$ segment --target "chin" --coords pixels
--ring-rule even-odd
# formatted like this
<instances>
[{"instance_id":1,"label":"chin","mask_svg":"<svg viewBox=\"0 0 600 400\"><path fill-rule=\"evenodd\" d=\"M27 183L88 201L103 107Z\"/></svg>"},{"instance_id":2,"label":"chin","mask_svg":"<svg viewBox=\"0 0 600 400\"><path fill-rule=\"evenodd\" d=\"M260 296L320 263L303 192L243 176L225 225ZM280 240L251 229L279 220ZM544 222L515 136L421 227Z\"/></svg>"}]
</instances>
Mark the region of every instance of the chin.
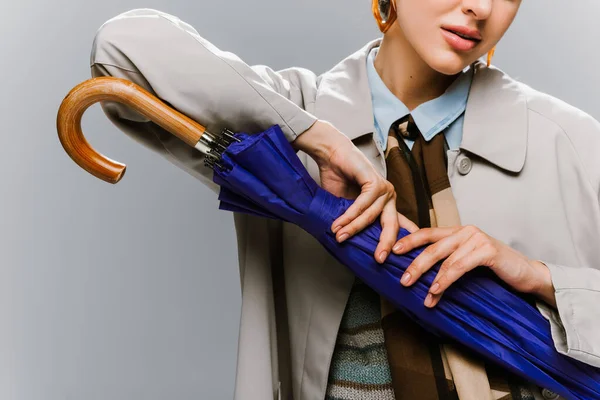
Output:
<instances>
[{"instance_id":1,"label":"chin","mask_svg":"<svg viewBox=\"0 0 600 400\"><path fill-rule=\"evenodd\" d=\"M452 51L445 51L435 54L430 54L430 58L425 60L430 67L436 71L443 74L448 75L454 75L460 72L470 64L470 61L467 59L462 57L456 53Z\"/></svg>"}]
</instances>

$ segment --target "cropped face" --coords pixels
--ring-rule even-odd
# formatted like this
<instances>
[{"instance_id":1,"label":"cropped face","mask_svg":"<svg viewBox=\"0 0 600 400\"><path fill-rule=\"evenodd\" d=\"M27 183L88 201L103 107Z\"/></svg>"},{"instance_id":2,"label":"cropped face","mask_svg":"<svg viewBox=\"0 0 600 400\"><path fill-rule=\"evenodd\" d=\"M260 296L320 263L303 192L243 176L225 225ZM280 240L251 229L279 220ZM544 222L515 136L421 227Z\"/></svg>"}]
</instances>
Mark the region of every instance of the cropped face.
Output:
<instances>
[{"instance_id":1,"label":"cropped face","mask_svg":"<svg viewBox=\"0 0 600 400\"><path fill-rule=\"evenodd\" d=\"M420 57L433 69L448 75L456 74L494 47L505 33L514 19L522 0L393 0L396 5L397 19L395 23Z\"/></svg>"}]
</instances>

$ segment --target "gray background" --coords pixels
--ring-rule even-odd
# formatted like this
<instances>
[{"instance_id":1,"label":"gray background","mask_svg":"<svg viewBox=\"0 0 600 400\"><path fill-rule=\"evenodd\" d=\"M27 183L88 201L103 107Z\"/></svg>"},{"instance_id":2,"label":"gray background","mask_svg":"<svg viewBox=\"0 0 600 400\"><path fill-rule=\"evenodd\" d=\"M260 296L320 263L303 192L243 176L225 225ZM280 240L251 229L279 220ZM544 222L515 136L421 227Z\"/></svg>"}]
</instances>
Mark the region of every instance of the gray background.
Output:
<instances>
[{"instance_id":1,"label":"gray background","mask_svg":"<svg viewBox=\"0 0 600 400\"><path fill-rule=\"evenodd\" d=\"M92 40L98 27L108 19L131 8L150 7L178 15L220 48L234 52L250 64L264 63L274 68L301 66L321 73L380 33L370 15L370 0L192 0L16 1L0 0L0 61L2 88L0 96L2 190L0 213L0 400L191 399L231 399L233 391L240 299L237 260L231 214L217 210L216 196L184 172L127 138L107 120L98 104L84 114L83 128L91 144L105 155L129 165L127 174L117 186L104 183L78 168L65 153L56 137L55 118L61 100L73 86L90 77L88 62ZM494 63L518 79L573 104L600 119L598 40L600 36L599 0L524 0L519 16L497 50Z\"/></svg>"}]
</instances>

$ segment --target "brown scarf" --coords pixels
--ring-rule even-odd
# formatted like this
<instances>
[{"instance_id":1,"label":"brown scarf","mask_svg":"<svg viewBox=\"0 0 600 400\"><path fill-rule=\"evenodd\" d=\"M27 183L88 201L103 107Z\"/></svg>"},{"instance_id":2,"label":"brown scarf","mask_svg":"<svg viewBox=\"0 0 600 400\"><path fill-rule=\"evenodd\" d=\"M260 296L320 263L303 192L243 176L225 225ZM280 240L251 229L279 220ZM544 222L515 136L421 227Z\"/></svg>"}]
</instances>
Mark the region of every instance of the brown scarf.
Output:
<instances>
[{"instance_id":1,"label":"brown scarf","mask_svg":"<svg viewBox=\"0 0 600 400\"><path fill-rule=\"evenodd\" d=\"M382 325L396 400L449 400L453 399L468 400L521 400L533 398L525 383L514 376L491 365L486 365L479 356L458 344L442 343L382 298ZM453 226L461 224L447 173L447 145L443 133L438 134L427 143L410 115L393 123L389 131L386 158L388 180L394 185L397 195L397 210L420 227ZM404 142L404 138L415 140L411 151Z\"/></svg>"}]
</instances>

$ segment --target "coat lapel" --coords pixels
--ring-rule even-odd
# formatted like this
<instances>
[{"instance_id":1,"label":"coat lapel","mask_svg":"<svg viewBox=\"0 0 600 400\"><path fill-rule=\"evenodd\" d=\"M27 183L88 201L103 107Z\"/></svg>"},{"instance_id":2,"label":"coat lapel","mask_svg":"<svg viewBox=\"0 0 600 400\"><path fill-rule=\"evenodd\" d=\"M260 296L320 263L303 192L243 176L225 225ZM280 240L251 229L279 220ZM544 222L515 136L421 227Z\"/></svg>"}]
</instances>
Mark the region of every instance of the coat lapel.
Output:
<instances>
[{"instance_id":1,"label":"coat lapel","mask_svg":"<svg viewBox=\"0 0 600 400\"><path fill-rule=\"evenodd\" d=\"M517 173L524 167L527 143L527 106L525 96L519 83L494 66L488 67L478 59L473 65L475 72L470 90L464 119L463 136L460 148L472 153L505 170ZM384 152L375 142L373 133L375 129L371 95L367 75L366 61L369 51L381 43L381 37L371 41L322 75L315 102L315 116L331 123L355 143L383 176L387 176Z\"/></svg>"},{"instance_id":2,"label":"coat lapel","mask_svg":"<svg viewBox=\"0 0 600 400\"><path fill-rule=\"evenodd\" d=\"M346 58L330 70L322 75L315 101L315 111L321 119L329 121L352 140L366 134L371 134L374 130L374 125L372 103L367 74L366 57L372 48L379 45L381 39L377 39L368 43L359 50Z\"/></svg>"},{"instance_id":3,"label":"coat lapel","mask_svg":"<svg viewBox=\"0 0 600 400\"><path fill-rule=\"evenodd\" d=\"M369 42L359 50L344 59L330 70L322 75L315 101L315 115L320 119L328 121L353 141L356 146L366 155L380 173L385 177L385 160L383 156L383 150L377 147L373 135L375 129L370 88L368 82L366 61L369 51L381 43L381 37Z\"/></svg>"},{"instance_id":4,"label":"coat lapel","mask_svg":"<svg viewBox=\"0 0 600 400\"><path fill-rule=\"evenodd\" d=\"M466 109L463 130L463 136L460 148L470 152L505 170L516 173L524 167L527 146L528 112L525 94L518 83L502 71L494 66L487 67L483 62L477 61L474 66L475 71Z\"/></svg>"}]
</instances>

